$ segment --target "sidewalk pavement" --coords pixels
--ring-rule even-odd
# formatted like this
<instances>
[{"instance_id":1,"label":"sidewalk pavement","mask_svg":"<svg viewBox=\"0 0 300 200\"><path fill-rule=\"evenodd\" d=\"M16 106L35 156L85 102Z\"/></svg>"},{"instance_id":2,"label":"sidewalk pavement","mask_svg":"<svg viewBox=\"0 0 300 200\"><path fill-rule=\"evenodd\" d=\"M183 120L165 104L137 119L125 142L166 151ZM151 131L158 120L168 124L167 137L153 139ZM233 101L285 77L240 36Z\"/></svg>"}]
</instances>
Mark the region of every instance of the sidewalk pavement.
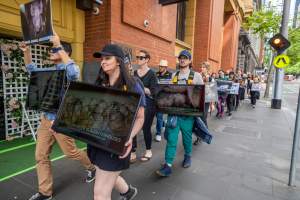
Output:
<instances>
[{"instance_id":1,"label":"sidewalk pavement","mask_svg":"<svg viewBox=\"0 0 300 200\"><path fill-rule=\"evenodd\" d=\"M271 110L268 102L260 100L254 110L247 101L230 117L218 121L214 116L209 117L209 126L214 136L211 146L203 143L193 148L192 167L184 169L180 166L183 158L183 150L181 140L178 146L178 156L174 164L172 177L166 178L158 178L154 172L160 167L164 157L165 141L153 144L154 157L149 162L133 164L123 175L130 184L138 187L139 193L136 200L272 200L300 200L300 165L298 165L297 187L291 188L287 186L292 142L293 123L289 122L283 110ZM83 169L77 162L66 159L62 159L53 163L55 200L92 200L93 184L84 183L85 174ZM27 200L37 189L37 178L34 170L0 183L0 200ZM118 194L114 191L112 200L118 199Z\"/></svg>"}]
</instances>

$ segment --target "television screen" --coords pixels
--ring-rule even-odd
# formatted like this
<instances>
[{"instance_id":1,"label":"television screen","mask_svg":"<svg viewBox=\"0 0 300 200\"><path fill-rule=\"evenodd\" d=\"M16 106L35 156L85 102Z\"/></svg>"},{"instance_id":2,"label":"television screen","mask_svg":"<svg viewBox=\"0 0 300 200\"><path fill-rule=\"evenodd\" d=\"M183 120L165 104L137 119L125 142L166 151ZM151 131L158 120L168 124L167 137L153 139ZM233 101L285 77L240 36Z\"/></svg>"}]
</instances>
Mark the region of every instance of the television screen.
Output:
<instances>
[{"instance_id":1,"label":"television screen","mask_svg":"<svg viewBox=\"0 0 300 200\"><path fill-rule=\"evenodd\" d=\"M61 99L63 95L63 89L65 82L65 70L50 70L46 71L35 71L31 72L30 80L29 83L27 99L26 103L26 107L32 110L43 111L47 112L56 113L58 110Z\"/></svg>"},{"instance_id":2,"label":"television screen","mask_svg":"<svg viewBox=\"0 0 300 200\"><path fill-rule=\"evenodd\" d=\"M163 84L158 84L156 92L156 104L158 111L163 113L180 115L191 116L202 116L204 112L205 92L205 85L185 85Z\"/></svg>"},{"instance_id":3,"label":"television screen","mask_svg":"<svg viewBox=\"0 0 300 200\"><path fill-rule=\"evenodd\" d=\"M29 44L39 43L49 41L50 38L53 34L52 20L51 5L51 0L34 0L25 4L21 4L20 8L21 24L23 35L24 41Z\"/></svg>"},{"instance_id":4,"label":"television screen","mask_svg":"<svg viewBox=\"0 0 300 200\"><path fill-rule=\"evenodd\" d=\"M140 102L140 94L135 93L92 85L85 83L71 82L66 92L62 102L56 119L52 128L55 131L83 141L87 143L110 152L120 155L124 153L124 147L131 133L132 128Z\"/></svg>"}]
</instances>

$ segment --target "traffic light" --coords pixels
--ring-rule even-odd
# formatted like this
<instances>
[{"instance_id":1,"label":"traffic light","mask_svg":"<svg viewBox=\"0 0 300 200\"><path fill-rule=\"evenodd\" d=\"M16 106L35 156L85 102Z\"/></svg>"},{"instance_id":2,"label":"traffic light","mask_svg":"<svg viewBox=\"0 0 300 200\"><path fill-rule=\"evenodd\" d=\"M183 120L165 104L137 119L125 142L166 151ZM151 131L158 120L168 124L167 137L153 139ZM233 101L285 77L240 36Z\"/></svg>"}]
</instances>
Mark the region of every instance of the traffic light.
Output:
<instances>
[{"instance_id":1,"label":"traffic light","mask_svg":"<svg viewBox=\"0 0 300 200\"><path fill-rule=\"evenodd\" d=\"M269 40L269 43L276 51L280 53L284 52L284 50L285 50L291 45L289 41L290 40L288 40L281 34L279 33L275 35Z\"/></svg>"}]
</instances>

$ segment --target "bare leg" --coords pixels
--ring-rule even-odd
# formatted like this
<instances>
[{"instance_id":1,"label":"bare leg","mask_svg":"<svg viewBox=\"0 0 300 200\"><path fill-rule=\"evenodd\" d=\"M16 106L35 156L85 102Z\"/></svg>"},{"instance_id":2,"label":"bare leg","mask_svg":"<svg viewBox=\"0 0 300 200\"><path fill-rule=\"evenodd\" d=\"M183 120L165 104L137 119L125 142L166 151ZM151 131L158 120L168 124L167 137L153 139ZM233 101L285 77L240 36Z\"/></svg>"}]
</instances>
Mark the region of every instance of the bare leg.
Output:
<instances>
[{"instance_id":1,"label":"bare leg","mask_svg":"<svg viewBox=\"0 0 300 200\"><path fill-rule=\"evenodd\" d=\"M111 200L111 194L113 189L120 174L120 170L119 172L111 172L102 170L97 167L96 168L96 176L94 188L94 200Z\"/></svg>"},{"instance_id":2,"label":"bare leg","mask_svg":"<svg viewBox=\"0 0 300 200\"><path fill-rule=\"evenodd\" d=\"M126 193L129 189L129 187L125 180L120 176L119 175L115 183L115 188L118 192L122 194Z\"/></svg>"}]
</instances>

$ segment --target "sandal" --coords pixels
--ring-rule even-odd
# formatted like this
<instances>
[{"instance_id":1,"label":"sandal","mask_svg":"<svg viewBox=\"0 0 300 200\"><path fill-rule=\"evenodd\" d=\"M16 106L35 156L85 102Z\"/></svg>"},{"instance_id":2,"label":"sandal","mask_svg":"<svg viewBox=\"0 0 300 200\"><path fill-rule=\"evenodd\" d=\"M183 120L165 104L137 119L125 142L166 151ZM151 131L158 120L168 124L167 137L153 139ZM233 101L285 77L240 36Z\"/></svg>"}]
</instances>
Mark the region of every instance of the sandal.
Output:
<instances>
[{"instance_id":1,"label":"sandal","mask_svg":"<svg viewBox=\"0 0 300 200\"><path fill-rule=\"evenodd\" d=\"M145 156L143 156L143 158L142 156L140 160L143 162L149 162L147 161L151 160L152 156L151 157Z\"/></svg>"},{"instance_id":2,"label":"sandal","mask_svg":"<svg viewBox=\"0 0 300 200\"><path fill-rule=\"evenodd\" d=\"M137 161L137 157L135 153L131 153L130 160L131 165L132 164L136 162ZM134 156L132 155L135 154Z\"/></svg>"}]
</instances>

